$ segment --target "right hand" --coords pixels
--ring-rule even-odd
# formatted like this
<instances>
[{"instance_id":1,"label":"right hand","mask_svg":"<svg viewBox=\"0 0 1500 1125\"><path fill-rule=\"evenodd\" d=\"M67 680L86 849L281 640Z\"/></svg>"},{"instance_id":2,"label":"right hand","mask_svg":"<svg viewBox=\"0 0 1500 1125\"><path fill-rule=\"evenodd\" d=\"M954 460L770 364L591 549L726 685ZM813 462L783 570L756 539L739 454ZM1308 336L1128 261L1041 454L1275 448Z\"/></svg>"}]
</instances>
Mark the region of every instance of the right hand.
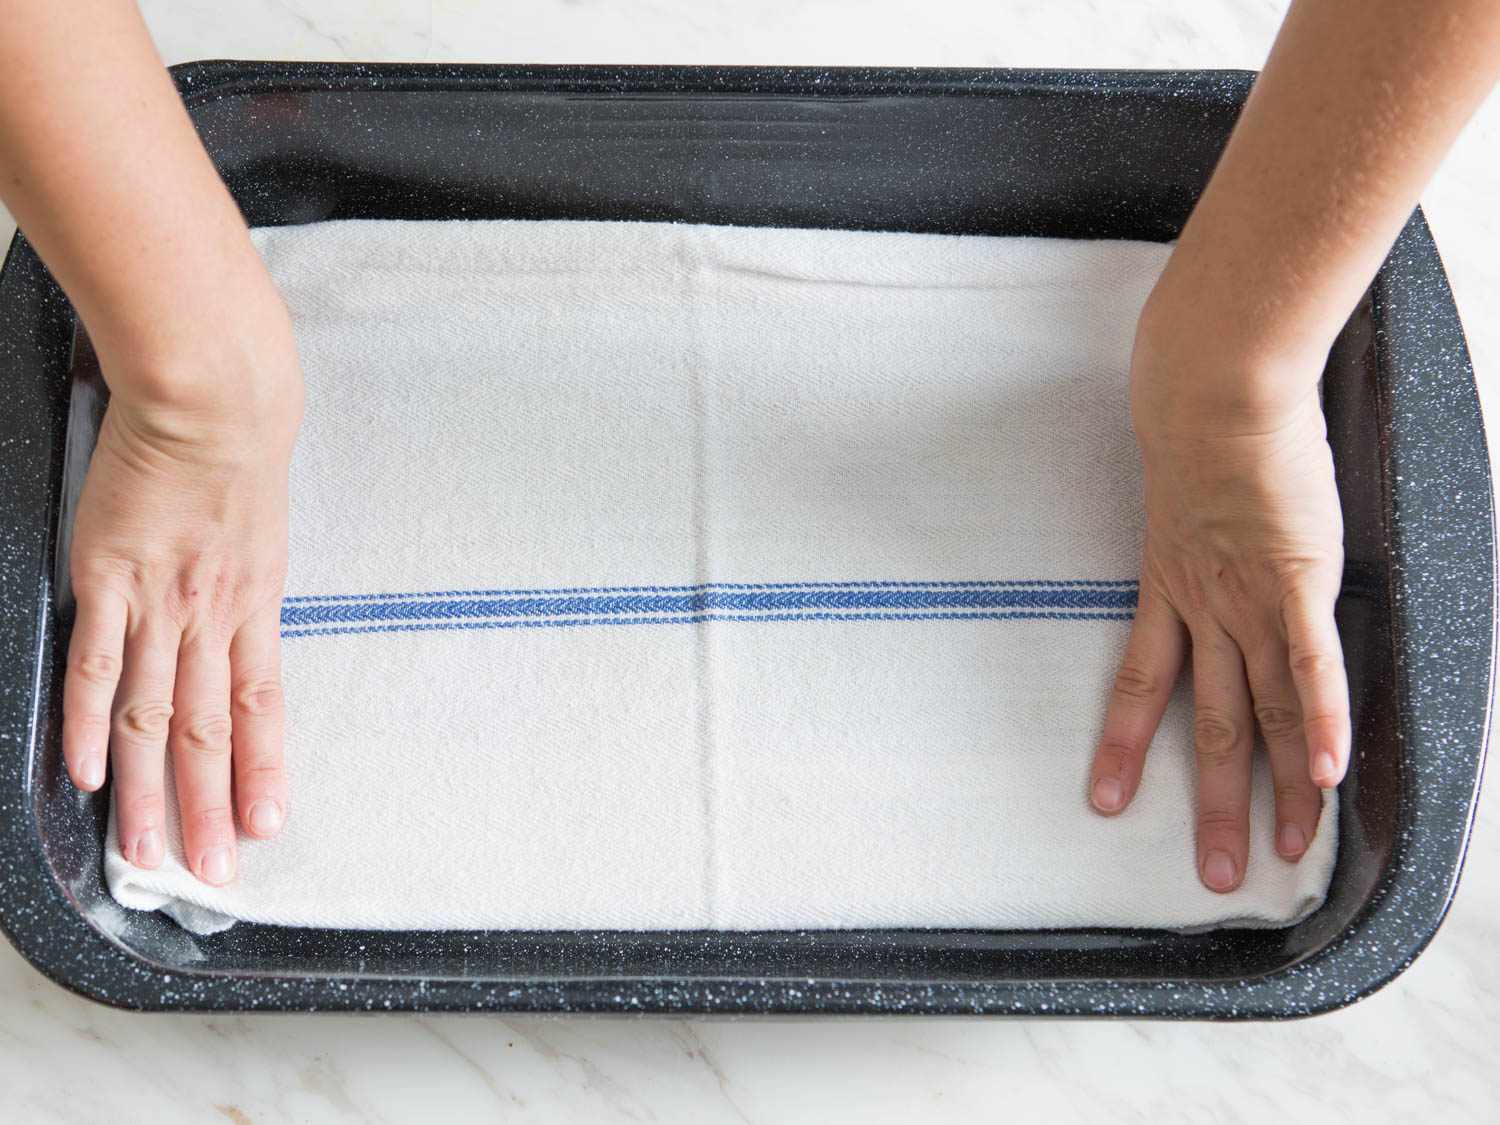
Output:
<instances>
[{"instance_id":1,"label":"right hand","mask_svg":"<svg viewBox=\"0 0 1500 1125\"><path fill-rule=\"evenodd\" d=\"M279 613L286 562L288 469L304 397L289 316L258 260L240 275L235 291L172 314L172 357L143 360L142 350L95 341L111 396L80 499L69 564L77 603L64 687L64 752L70 776L81 790L98 789L110 762L121 852L138 867L155 868L167 854L163 757L171 749L186 865L202 880L215 886L232 880L236 867L236 821L251 837L274 837L285 820L287 795L283 772Z\"/></svg>"}]
</instances>

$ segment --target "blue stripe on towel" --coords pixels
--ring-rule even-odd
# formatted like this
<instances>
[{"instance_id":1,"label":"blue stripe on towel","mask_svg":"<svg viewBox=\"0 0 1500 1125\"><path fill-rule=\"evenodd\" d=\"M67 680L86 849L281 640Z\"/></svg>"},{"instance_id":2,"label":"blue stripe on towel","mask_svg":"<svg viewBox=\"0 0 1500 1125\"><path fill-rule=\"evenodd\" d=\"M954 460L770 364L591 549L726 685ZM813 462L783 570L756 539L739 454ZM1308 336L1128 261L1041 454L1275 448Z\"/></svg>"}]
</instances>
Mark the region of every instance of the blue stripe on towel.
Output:
<instances>
[{"instance_id":1,"label":"blue stripe on towel","mask_svg":"<svg viewBox=\"0 0 1500 1125\"><path fill-rule=\"evenodd\" d=\"M434 592L430 593L303 596L286 599L281 616L284 637L376 632L659 624L695 624L714 621L1007 620L1031 619L1128 620L1137 602L1137 583L1125 580L1017 580L982 582L902 582L710 583L688 586L569 587L545 589Z\"/></svg>"},{"instance_id":2,"label":"blue stripe on towel","mask_svg":"<svg viewBox=\"0 0 1500 1125\"><path fill-rule=\"evenodd\" d=\"M705 583L682 585L591 586L570 587L424 591L420 592L288 596L283 600L286 604L489 596L656 592L687 592L712 589L741 590L886 588L1013 588L1033 587L1136 588L1135 579L1068 579L1054 580L1027 579L1019 580L897 581L893 580L748 583Z\"/></svg>"}]
</instances>

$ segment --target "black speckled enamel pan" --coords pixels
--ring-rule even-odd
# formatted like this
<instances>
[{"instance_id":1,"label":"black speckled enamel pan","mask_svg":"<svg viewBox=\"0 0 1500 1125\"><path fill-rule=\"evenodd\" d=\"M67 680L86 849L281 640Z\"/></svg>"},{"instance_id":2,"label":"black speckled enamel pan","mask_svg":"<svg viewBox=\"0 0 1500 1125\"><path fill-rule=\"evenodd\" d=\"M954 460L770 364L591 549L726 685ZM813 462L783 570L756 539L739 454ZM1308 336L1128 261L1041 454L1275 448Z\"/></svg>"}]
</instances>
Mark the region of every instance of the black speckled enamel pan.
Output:
<instances>
[{"instance_id":1,"label":"black speckled enamel pan","mask_svg":"<svg viewBox=\"0 0 1500 1125\"><path fill-rule=\"evenodd\" d=\"M14 242L0 280L0 919L23 954L56 981L103 1002L146 1009L405 1010L739 1013L979 1013L1243 1018L1309 1015L1355 1001L1397 975L1435 934L1454 892L1473 815L1486 739L1494 644L1495 564L1490 470L1466 344L1435 247L1419 214L1412 218L1330 357L1324 385L1346 527L1348 565L1338 615L1351 678L1356 758L1342 789L1338 862L1327 904L1293 928L1182 934L1156 931L356 932L240 925L216 937L192 937L161 916L118 909L100 882L105 798L75 793L60 766L59 705L67 633L53 582L75 334L70 307L25 240ZM1173 239L1204 184L1252 81L1248 73L358 66L217 62L178 67L175 76L204 140L252 225L348 218L449 219L514 218L630 219L1083 238Z\"/></svg>"}]
</instances>

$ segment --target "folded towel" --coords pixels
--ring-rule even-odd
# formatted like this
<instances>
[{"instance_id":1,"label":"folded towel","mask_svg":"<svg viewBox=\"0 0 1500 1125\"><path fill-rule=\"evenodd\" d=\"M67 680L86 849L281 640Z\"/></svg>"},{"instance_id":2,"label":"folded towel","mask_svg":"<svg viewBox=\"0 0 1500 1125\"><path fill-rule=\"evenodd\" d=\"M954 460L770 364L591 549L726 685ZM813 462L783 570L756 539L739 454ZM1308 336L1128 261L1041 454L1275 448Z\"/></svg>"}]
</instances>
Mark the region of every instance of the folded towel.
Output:
<instances>
[{"instance_id":1,"label":"folded towel","mask_svg":"<svg viewBox=\"0 0 1500 1125\"><path fill-rule=\"evenodd\" d=\"M291 307L308 383L306 419L293 466L289 594L283 611L290 819L276 842L242 841L238 881L216 890L186 871L174 822L168 862L151 873L130 867L109 837L107 881L125 906L165 909L190 929L213 930L239 919L299 927L526 929L1196 926L1289 923L1321 903L1334 859L1334 799L1307 856L1295 866L1275 856L1269 770L1256 764L1249 873L1237 893L1213 895L1196 879L1190 701L1184 683L1156 739L1136 803L1112 821L1088 810L1085 782L1112 675L1130 627L1142 529L1139 468L1127 417L1127 366L1134 321L1168 249L1144 243L589 222L342 222L255 231L255 240Z\"/></svg>"}]
</instances>

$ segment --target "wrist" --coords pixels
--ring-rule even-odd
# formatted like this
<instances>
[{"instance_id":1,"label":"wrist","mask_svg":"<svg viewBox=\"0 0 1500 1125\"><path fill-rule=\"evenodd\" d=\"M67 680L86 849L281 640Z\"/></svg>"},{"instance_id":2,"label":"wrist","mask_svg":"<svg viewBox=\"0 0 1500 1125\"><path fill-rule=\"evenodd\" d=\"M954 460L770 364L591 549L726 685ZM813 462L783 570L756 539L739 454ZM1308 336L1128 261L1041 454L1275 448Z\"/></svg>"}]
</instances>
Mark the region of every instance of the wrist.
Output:
<instances>
[{"instance_id":1,"label":"wrist","mask_svg":"<svg viewBox=\"0 0 1500 1125\"><path fill-rule=\"evenodd\" d=\"M131 270L104 289L71 295L99 355L111 393L146 400L203 402L217 389L234 390L234 376L265 365L279 371L295 353L289 316L281 297L236 213L235 222L212 240L205 239L190 247L167 247L161 252L142 255Z\"/></svg>"},{"instance_id":2,"label":"wrist","mask_svg":"<svg viewBox=\"0 0 1500 1125\"><path fill-rule=\"evenodd\" d=\"M1211 294L1190 302L1172 288L1159 288L1150 297L1138 323L1131 365L1131 405L1133 426L1140 438L1239 436L1275 432L1317 399L1317 388L1332 340L1281 338L1244 333L1234 313L1216 309Z\"/></svg>"},{"instance_id":3,"label":"wrist","mask_svg":"<svg viewBox=\"0 0 1500 1125\"><path fill-rule=\"evenodd\" d=\"M141 247L130 255L101 254L94 269L65 288L95 343L118 356L139 357L142 369L172 358L181 340L201 336L205 325L232 319L268 305L276 292L242 223L198 221L192 234L185 228L168 234L156 228L140 231Z\"/></svg>"},{"instance_id":4,"label":"wrist","mask_svg":"<svg viewBox=\"0 0 1500 1125\"><path fill-rule=\"evenodd\" d=\"M1247 433L1272 431L1317 395L1317 387L1330 349L1346 318L1346 309L1320 308L1316 302L1259 282L1235 270L1230 260L1202 252L1189 226L1145 304L1137 326L1131 369L1132 412L1138 431Z\"/></svg>"},{"instance_id":5,"label":"wrist","mask_svg":"<svg viewBox=\"0 0 1500 1125\"><path fill-rule=\"evenodd\" d=\"M237 437L252 445L289 448L301 419L304 392L290 320L282 299L257 259L254 271L242 278L224 280L176 300L142 330L135 321L109 319L101 330L86 322L113 400L135 421L138 429L182 444L201 440L223 444L226 456L236 456Z\"/></svg>"}]
</instances>

